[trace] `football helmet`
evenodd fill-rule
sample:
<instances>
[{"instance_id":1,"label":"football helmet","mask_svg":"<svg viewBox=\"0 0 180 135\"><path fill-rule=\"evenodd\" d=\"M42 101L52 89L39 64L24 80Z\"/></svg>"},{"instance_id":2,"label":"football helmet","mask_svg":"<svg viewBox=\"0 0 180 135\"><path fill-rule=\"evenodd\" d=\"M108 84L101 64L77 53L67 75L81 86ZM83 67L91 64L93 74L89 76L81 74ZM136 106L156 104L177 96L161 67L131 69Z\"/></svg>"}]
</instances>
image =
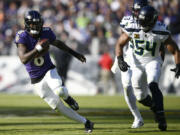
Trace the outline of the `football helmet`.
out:
<instances>
[{"instance_id":1,"label":"football helmet","mask_svg":"<svg viewBox=\"0 0 180 135\"><path fill-rule=\"evenodd\" d=\"M134 0L132 10L133 18L134 16L136 20L137 19L139 14L140 9L143 7L148 5L148 1L146 0Z\"/></svg>"},{"instance_id":2,"label":"football helmet","mask_svg":"<svg viewBox=\"0 0 180 135\"><path fill-rule=\"evenodd\" d=\"M143 30L144 31L146 32L147 31L151 30L155 24L158 18L158 12L151 6L147 6L143 7L140 11L138 18L138 22Z\"/></svg>"},{"instance_id":3,"label":"football helmet","mask_svg":"<svg viewBox=\"0 0 180 135\"><path fill-rule=\"evenodd\" d=\"M24 18L25 29L31 34L34 35L39 35L42 29L44 21L43 20L39 12L34 10L29 10L31 11L26 12Z\"/></svg>"}]
</instances>

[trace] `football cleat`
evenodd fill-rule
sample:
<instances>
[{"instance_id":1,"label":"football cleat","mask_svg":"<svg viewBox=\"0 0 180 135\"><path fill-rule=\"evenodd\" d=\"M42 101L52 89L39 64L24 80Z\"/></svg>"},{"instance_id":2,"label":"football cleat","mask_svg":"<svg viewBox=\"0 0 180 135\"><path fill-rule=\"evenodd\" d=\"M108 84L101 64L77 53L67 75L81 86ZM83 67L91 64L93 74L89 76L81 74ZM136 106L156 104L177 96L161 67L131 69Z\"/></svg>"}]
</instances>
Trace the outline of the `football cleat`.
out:
<instances>
[{"instance_id":1,"label":"football cleat","mask_svg":"<svg viewBox=\"0 0 180 135\"><path fill-rule=\"evenodd\" d=\"M143 120L135 120L132 125L131 128L139 128L143 126L144 124Z\"/></svg>"},{"instance_id":2,"label":"football cleat","mask_svg":"<svg viewBox=\"0 0 180 135\"><path fill-rule=\"evenodd\" d=\"M87 133L91 133L92 132L94 127L94 123L89 120L87 120L85 124L85 132Z\"/></svg>"},{"instance_id":3,"label":"football cleat","mask_svg":"<svg viewBox=\"0 0 180 135\"><path fill-rule=\"evenodd\" d=\"M167 124L165 120L166 119L162 120L158 123L158 128L162 131L166 131L167 129Z\"/></svg>"},{"instance_id":4,"label":"football cleat","mask_svg":"<svg viewBox=\"0 0 180 135\"><path fill-rule=\"evenodd\" d=\"M77 110L79 109L79 106L77 102L70 96L67 96L69 97L65 100L64 100L72 109L76 111Z\"/></svg>"}]
</instances>

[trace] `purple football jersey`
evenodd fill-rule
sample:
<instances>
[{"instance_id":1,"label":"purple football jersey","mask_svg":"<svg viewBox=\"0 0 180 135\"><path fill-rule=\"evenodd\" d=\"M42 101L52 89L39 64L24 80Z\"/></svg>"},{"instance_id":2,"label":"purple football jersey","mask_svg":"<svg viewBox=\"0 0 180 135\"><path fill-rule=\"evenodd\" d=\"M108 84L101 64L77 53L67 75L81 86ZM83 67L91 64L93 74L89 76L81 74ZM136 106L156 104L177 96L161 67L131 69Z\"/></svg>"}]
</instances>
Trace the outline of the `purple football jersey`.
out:
<instances>
[{"instance_id":1,"label":"purple football jersey","mask_svg":"<svg viewBox=\"0 0 180 135\"><path fill-rule=\"evenodd\" d=\"M54 67L55 67L52 62L50 58L49 52L48 52L44 54L44 56L36 58L35 58L27 63L25 65L26 69L29 74L31 79L34 78L39 78L45 75L48 70ZM27 48L28 52L29 51L33 50L35 46L38 41L38 40L34 38L30 35L29 34L26 30L22 30L18 32L17 32L15 40L16 45L17 44L24 44ZM49 39L50 43L54 41L56 38L55 34L52 31L49 27L43 27L43 29L42 31L39 39L45 39L43 38Z\"/></svg>"}]
</instances>

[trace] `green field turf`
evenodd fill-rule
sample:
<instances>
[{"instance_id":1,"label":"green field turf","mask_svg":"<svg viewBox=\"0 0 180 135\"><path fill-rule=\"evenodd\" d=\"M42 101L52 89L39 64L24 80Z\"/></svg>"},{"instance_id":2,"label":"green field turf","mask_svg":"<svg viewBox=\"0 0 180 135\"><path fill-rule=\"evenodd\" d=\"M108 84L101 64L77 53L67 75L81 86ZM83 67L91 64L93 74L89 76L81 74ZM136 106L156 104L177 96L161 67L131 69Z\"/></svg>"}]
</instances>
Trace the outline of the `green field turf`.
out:
<instances>
[{"instance_id":1,"label":"green field turf","mask_svg":"<svg viewBox=\"0 0 180 135\"><path fill-rule=\"evenodd\" d=\"M154 122L152 113L146 108L139 104L137 105L141 110L142 115L144 119L145 124L142 128L138 129L131 129L130 127L133 121L133 118L128 109L124 100L124 97L120 96L79 96L74 98L79 102L80 108L78 112L94 122L95 126L94 132L91 134L98 135L180 135L180 97L170 96L164 98L165 106L168 125L168 131L164 132L160 132L157 127L157 124ZM47 104L43 102L43 100L36 96L32 95L12 95L0 94L0 135L84 135L84 125L79 124L60 115L49 108Z\"/></svg>"}]
</instances>

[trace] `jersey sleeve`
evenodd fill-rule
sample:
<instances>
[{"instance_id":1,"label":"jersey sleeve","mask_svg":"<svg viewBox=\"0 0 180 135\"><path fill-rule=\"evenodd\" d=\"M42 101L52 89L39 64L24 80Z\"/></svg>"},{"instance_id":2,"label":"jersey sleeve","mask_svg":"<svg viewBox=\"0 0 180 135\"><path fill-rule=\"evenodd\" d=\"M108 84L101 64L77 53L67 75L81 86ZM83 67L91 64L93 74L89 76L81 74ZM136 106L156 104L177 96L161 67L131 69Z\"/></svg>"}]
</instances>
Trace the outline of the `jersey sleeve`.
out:
<instances>
[{"instance_id":1,"label":"jersey sleeve","mask_svg":"<svg viewBox=\"0 0 180 135\"><path fill-rule=\"evenodd\" d=\"M171 33L168 29L168 28L164 23L158 22L157 22L155 27L152 32L158 35L158 38L163 42L169 37Z\"/></svg>"},{"instance_id":2,"label":"jersey sleeve","mask_svg":"<svg viewBox=\"0 0 180 135\"><path fill-rule=\"evenodd\" d=\"M121 21L120 24L121 29L124 31L124 28L127 27L131 20L131 16L124 16Z\"/></svg>"},{"instance_id":3,"label":"jersey sleeve","mask_svg":"<svg viewBox=\"0 0 180 135\"><path fill-rule=\"evenodd\" d=\"M19 44L24 44L25 46L26 42L26 39L25 32L22 30L17 32L15 37L15 41L14 41L16 45Z\"/></svg>"},{"instance_id":4,"label":"jersey sleeve","mask_svg":"<svg viewBox=\"0 0 180 135\"><path fill-rule=\"evenodd\" d=\"M131 23L126 26L125 27L123 31L130 37L132 38L133 32L137 31L133 24L134 23Z\"/></svg>"}]
</instances>

